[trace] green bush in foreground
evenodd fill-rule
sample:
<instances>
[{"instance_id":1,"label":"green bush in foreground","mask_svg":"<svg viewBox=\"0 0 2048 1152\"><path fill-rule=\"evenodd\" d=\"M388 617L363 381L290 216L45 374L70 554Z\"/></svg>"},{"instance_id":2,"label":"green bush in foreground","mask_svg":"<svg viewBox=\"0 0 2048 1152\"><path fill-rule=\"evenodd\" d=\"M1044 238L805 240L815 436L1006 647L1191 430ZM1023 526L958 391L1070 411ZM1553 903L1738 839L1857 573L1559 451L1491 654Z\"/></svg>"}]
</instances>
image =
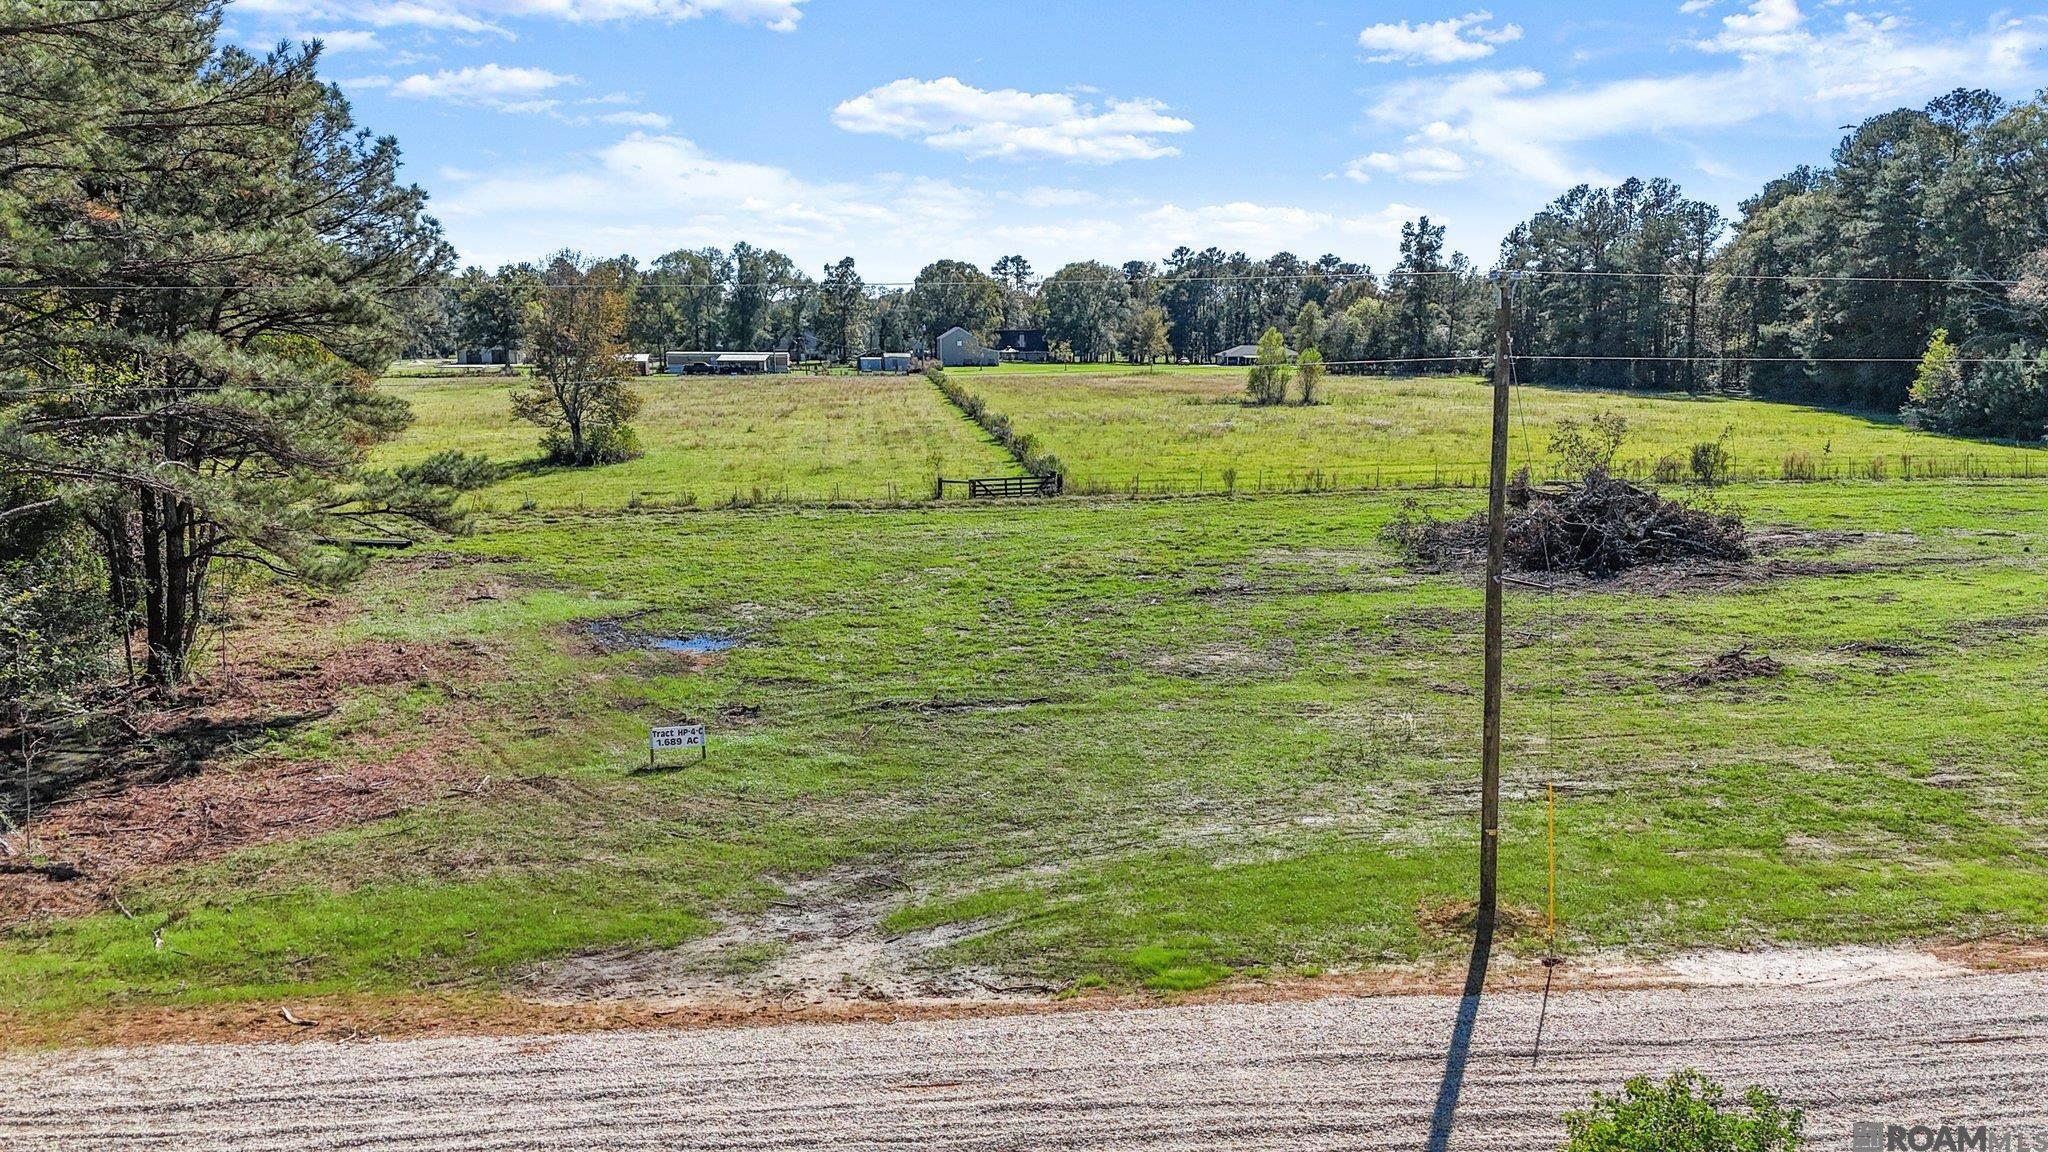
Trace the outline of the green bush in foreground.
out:
<instances>
[{"instance_id":1,"label":"green bush in foreground","mask_svg":"<svg viewBox=\"0 0 2048 1152\"><path fill-rule=\"evenodd\" d=\"M1661 1085L1642 1075L1628 1081L1619 1097L1597 1092L1590 1108L1565 1115L1568 1137L1562 1152L1793 1152L1802 1146L1803 1112L1783 1106L1774 1095L1754 1086L1744 1091L1740 1108L1725 1104L1723 1087L1690 1068L1675 1072Z\"/></svg>"}]
</instances>

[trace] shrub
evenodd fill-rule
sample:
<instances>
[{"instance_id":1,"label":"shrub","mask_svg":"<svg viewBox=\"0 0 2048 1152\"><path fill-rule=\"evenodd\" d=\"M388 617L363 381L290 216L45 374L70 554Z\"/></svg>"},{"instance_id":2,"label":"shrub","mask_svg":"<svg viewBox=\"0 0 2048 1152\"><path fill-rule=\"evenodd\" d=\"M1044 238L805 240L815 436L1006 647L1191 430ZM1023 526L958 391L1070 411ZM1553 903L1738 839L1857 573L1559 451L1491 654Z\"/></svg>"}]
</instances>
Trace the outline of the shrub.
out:
<instances>
[{"instance_id":1,"label":"shrub","mask_svg":"<svg viewBox=\"0 0 2048 1152\"><path fill-rule=\"evenodd\" d=\"M1294 371L1288 360L1282 336L1277 329L1269 327L1259 340L1257 360L1248 373L1247 390L1250 398L1255 404L1266 405L1284 403Z\"/></svg>"},{"instance_id":2,"label":"shrub","mask_svg":"<svg viewBox=\"0 0 2048 1152\"><path fill-rule=\"evenodd\" d=\"M2023 346L2012 345L1998 361L1980 364L1974 372L1967 372L1959 350L1948 342L1946 330L1937 330L1924 354L1902 416L1910 426L1946 433L2036 441L2048 434L2048 349L2030 355Z\"/></svg>"},{"instance_id":3,"label":"shrub","mask_svg":"<svg viewBox=\"0 0 2048 1152\"><path fill-rule=\"evenodd\" d=\"M1596 471L1611 472L1615 458L1627 434L1627 419L1619 413L1597 414L1586 421L1571 417L1559 420L1551 436L1549 450L1558 457L1566 475L1576 479Z\"/></svg>"},{"instance_id":4,"label":"shrub","mask_svg":"<svg viewBox=\"0 0 2048 1152\"><path fill-rule=\"evenodd\" d=\"M618 463L637 458L643 453L636 433L631 426L623 424L598 424L585 429L583 444L583 459L577 458L567 430L563 428L550 428L542 435L541 448L548 463L574 465L597 465Z\"/></svg>"},{"instance_id":5,"label":"shrub","mask_svg":"<svg viewBox=\"0 0 2048 1152\"><path fill-rule=\"evenodd\" d=\"M1744 1091L1740 1106L1727 1102L1724 1088L1692 1069L1677 1071L1661 1084L1641 1075L1628 1081L1619 1097L1597 1092L1589 1108L1565 1115L1567 1139L1562 1152L1794 1152L1803 1146L1803 1111L1784 1106L1774 1095L1754 1086Z\"/></svg>"},{"instance_id":6,"label":"shrub","mask_svg":"<svg viewBox=\"0 0 2048 1152\"><path fill-rule=\"evenodd\" d=\"M1303 407L1317 403L1322 381L1325 375L1324 360L1319 350L1309 346L1301 352L1298 362L1299 402Z\"/></svg>"},{"instance_id":7,"label":"shrub","mask_svg":"<svg viewBox=\"0 0 2048 1152\"><path fill-rule=\"evenodd\" d=\"M1726 480L1732 471L1733 460L1725 445L1732 432L1732 427L1725 427L1714 441L1696 443L1690 451L1688 463L1693 480L1703 485L1712 486Z\"/></svg>"},{"instance_id":8,"label":"shrub","mask_svg":"<svg viewBox=\"0 0 2048 1152\"><path fill-rule=\"evenodd\" d=\"M1812 481L1817 479L1819 474L1818 465L1811 454L1803 451L1787 453L1781 464L1781 478L1787 481Z\"/></svg>"}]
</instances>

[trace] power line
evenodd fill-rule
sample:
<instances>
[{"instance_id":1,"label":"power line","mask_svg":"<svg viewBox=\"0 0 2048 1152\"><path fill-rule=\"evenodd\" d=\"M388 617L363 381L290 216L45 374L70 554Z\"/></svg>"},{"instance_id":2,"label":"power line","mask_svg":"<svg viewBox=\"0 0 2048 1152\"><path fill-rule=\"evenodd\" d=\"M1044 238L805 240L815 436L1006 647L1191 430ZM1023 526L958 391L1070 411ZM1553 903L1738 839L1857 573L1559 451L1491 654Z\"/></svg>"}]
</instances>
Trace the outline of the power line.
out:
<instances>
[{"instance_id":1,"label":"power line","mask_svg":"<svg viewBox=\"0 0 2048 1152\"><path fill-rule=\"evenodd\" d=\"M1725 365L1768 363L1787 363L1807 365L1920 364L1921 357L1768 357L1733 355L1593 355L1517 353L1512 358L1518 361L1695 363ZM1409 364L1477 361L1491 361L1491 353L1444 353L1434 356L1325 361L1325 367L1395 366ZM1955 363L1966 365L2010 364L2019 365L2035 363L2034 359L2027 357L1982 357L1978 358L1958 358Z\"/></svg>"},{"instance_id":2,"label":"power line","mask_svg":"<svg viewBox=\"0 0 2048 1152\"><path fill-rule=\"evenodd\" d=\"M1701 363L1714 365L1780 363L1814 366L1849 365L1919 365L1920 357L1781 357L1527 354L1517 353L1511 358L1516 361ZM124 385L120 386L59 386L0 389L0 395L9 397L108 394L157 393L207 395L226 392L295 393L323 387L338 388L350 385L232 385L216 386ZM1394 367L1421 364L1490 363L1493 355L1474 352L1429 356L1325 361L1325 367ZM2035 359L2026 357L1958 358L1955 362L1965 366L2034 364ZM398 378L402 380L489 379L489 374L478 372L455 376ZM1174 367L1220 367L1218 365L1174 365Z\"/></svg>"},{"instance_id":3,"label":"power line","mask_svg":"<svg viewBox=\"0 0 2048 1152\"><path fill-rule=\"evenodd\" d=\"M1638 271L1570 269L1502 269L1506 273L1525 278L1593 278L1806 283L1833 283L2015 287L2024 282L1991 277L1875 276L1826 274ZM1396 269L1382 277L1369 272L1321 272L1161 275L1135 279L1157 285L1299 281L1325 281L1339 287L1364 283L1395 285L1401 280L1452 277L1479 283L1489 278L1488 274L1456 269ZM193 292L303 290L304 284L86 284L0 285L0 293L85 292ZM786 290L798 287L821 291L829 281L641 281L623 288L635 292L701 291L741 289ZM894 289L975 287L991 284L1005 288L1001 281L989 278L974 280L862 280L862 289ZM494 282L492 286L512 287L521 292L613 290L611 285L557 284L542 283L507 285ZM459 291L463 285L438 283L381 286L370 290L375 293ZM1130 286L1134 279L1120 275L1100 279L1059 281L1063 286L1088 287ZM1048 283L1041 280L1034 290L1042 292ZM315 286L340 288L347 286L321 283Z\"/></svg>"}]
</instances>

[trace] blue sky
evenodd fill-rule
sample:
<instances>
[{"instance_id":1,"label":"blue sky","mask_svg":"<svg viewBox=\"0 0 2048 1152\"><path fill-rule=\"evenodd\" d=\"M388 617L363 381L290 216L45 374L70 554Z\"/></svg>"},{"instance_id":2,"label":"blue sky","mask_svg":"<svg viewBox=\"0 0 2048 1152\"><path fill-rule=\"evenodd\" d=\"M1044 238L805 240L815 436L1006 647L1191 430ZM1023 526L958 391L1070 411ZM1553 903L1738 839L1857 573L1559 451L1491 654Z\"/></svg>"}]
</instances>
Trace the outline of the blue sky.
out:
<instances>
[{"instance_id":1,"label":"blue sky","mask_svg":"<svg viewBox=\"0 0 2048 1152\"><path fill-rule=\"evenodd\" d=\"M1872 0L1667 0L1649 3L1520 3L1072 2L923 4L878 0L237 0L228 11L229 35L251 45L318 36L328 45L324 73L342 84L365 125L397 136L464 261L492 265L565 247L650 259L670 249L748 241L784 249L810 270L851 254L871 281L902 280L941 256L988 263L1016 251L1045 273L1072 259L1159 259L1178 244L1315 256L1330 250L1383 271L1393 263L1400 222L1424 211L1449 225L1452 244L1489 265L1504 232L1571 184L1663 175L1726 209L1796 163L1822 163L1848 123L1967 84L2025 99L2048 83L2048 14L2041 7Z\"/></svg>"}]
</instances>

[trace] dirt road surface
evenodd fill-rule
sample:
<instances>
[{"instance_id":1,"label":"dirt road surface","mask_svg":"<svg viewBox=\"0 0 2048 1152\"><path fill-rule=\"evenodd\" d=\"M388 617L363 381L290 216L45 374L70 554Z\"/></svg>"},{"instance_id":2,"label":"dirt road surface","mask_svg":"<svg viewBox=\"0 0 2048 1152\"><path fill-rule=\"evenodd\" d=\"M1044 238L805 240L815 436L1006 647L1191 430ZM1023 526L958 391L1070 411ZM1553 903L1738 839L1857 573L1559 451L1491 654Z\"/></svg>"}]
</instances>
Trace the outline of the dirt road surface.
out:
<instances>
[{"instance_id":1,"label":"dirt road surface","mask_svg":"<svg viewBox=\"0 0 2048 1152\"><path fill-rule=\"evenodd\" d=\"M0 1057L0 1146L9 1149L177 1149L1341 1149L1425 1147L1459 1004L1457 997L1409 996L1171 1007L1127 1012L1076 1011L946 1021L613 1033L555 1037L107 1049ZM1852 1122L1968 1123L2048 1133L2048 973L1897 979L1842 985L1573 992L1552 998L1542 1062L1530 1064L1538 997L1488 993L1478 1009L1450 1148L1554 1147L1563 1111L1634 1074L1691 1065L1734 1084L1763 1083L1808 1108L1811 1148L1849 1148Z\"/></svg>"}]
</instances>

